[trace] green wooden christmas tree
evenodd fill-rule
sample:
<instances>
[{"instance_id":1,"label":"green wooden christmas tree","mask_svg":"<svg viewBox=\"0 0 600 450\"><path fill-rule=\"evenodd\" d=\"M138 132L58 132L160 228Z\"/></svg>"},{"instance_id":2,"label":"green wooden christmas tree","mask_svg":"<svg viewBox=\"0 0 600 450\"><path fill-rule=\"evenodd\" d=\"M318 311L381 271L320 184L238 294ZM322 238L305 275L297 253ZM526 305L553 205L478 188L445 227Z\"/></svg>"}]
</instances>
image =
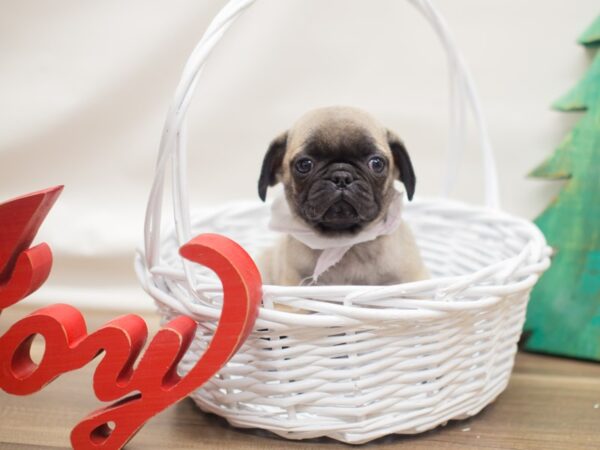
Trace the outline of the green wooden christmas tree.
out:
<instances>
[{"instance_id":1,"label":"green wooden christmas tree","mask_svg":"<svg viewBox=\"0 0 600 450\"><path fill-rule=\"evenodd\" d=\"M578 38L581 44L588 47L593 56L591 67L582 80L568 93L552 106L561 111L585 111L584 115L550 158L532 172L531 176L550 179L565 179L566 183L556 199L541 215L536 221L555 251L551 267L543 276L532 292L525 329L531 335L524 346L529 350L580 358L600 360L600 51L600 17Z\"/></svg>"}]
</instances>

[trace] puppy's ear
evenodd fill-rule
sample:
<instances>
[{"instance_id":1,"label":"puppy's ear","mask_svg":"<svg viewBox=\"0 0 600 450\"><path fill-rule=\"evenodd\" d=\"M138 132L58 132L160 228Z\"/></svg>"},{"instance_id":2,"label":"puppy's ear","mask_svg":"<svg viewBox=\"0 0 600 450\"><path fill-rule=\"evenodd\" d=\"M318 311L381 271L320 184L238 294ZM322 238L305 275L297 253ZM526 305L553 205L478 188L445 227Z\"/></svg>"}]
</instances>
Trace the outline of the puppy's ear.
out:
<instances>
[{"instance_id":1,"label":"puppy's ear","mask_svg":"<svg viewBox=\"0 0 600 450\"><path fill-rule=\"evenodd\" d=\"M266 198L267 188L276 184L277 182L277 175L281 172L281 167L286 150L288 133L286 131L278 136L272 141L264 158L258 184L258 193L263 202Z\"/></svg>"},{"instance_id":2,"label":"puppy's ear","mask_svg":"<svg viewBox=\"0 0 600 450\"><path fill-rule=\"evenodd\" d=\"M416 179L413 167L407 151L403 143L397 135L388 130L387 133L388 144L392 153L395 164L399 171L399 179L404 184L407 194L408 199L411 201L415 191Z\"/></svg>"}]
</instances>

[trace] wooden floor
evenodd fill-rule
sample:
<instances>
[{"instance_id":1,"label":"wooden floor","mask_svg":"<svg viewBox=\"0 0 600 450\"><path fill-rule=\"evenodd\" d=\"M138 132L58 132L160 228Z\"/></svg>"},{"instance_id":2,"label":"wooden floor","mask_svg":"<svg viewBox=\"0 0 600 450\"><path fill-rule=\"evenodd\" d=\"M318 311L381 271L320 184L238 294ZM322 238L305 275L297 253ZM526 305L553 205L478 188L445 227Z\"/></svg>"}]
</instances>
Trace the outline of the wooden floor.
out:
<instances>
[{"instance_id":1,"label":"wooden floor","mask_svg":"<svg viewBox=\"0 0 600 450\"><path fill-rule=\"evenodd\" d=\"M509 387L496 401L470 420L452 422L447 426L416 436L392 436L358 447L362 449L462 449L529 449L552 450L600 449L600 364L521 353L517 358L516 366ZM84 370L64 375L40 393L26 397L14 397L0 392L0 449L24 449L69 448L69 431L81 418L100 406L91 389L92 366ZM285 440L258 430L242 430L231 427L221 418L201 413L190 400L186 399L151 420L128 445L127 449L265 449L350 449L354 447L326 439L296 442ZM29 311L22 305L5 310L0 318L0 333ZM90 330L119 314L114 313L85 311ZM150 315L146 319L156 328L157 320Z\"/></svg>"}]
</instances>

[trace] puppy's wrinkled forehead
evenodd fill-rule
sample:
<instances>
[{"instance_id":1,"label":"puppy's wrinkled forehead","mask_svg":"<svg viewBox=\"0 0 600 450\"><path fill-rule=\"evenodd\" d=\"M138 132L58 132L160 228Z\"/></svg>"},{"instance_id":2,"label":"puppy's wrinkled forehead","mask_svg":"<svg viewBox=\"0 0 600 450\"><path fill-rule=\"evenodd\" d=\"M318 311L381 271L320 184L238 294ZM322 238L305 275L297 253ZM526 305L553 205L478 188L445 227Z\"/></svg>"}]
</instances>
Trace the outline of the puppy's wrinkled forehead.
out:
<instances>
[{"instance_id":1,"label":"puppy's wrinkled forehead","mask_svg":"<svg viewBox=\"0 0 600 450\"><path fill-rule=\"evenodd\" d=\"M379 151L389 155L390 153L387 143L386 129L382 126L370 115L359 109L344 107L330 107L314 110L304 115L293 126L288 137L288 150L286 156L289 161L300 152L317 159L349 159L365 157Z\"/></svg>"}]
</instances>

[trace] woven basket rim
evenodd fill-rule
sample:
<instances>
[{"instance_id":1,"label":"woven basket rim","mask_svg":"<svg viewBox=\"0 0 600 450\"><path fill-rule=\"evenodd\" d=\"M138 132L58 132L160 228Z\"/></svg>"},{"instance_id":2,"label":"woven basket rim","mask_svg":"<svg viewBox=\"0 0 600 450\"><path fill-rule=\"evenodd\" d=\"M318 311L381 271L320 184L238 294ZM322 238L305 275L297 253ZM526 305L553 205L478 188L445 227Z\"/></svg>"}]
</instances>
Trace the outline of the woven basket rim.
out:
<instances>
[{"instance_id":1,"label":"woven basket rim","mask_svg":"<svg viewBox=\"0 0 600 450\"><path fill-rule=\"evenodd\" d=\"M294 286L263 285L263 304L260 308L259 317L269 320L288 322L293 318L300 319L299 326L317 326L318 316L324 318L323 314L355 319L359 317L368 322L371 315L375 321L383 310L390 320L405 320L436 316L458 310L485 308L494 302L500 301L513 292L517 293L534 285L539 276L548 266L551 252L541 231L532 222L496 209L454 200L430 198L419 198L405 206L414 216L420 210L432 207L450 209L459 215L470 214L491 217L514 225L527 234L529 242L518 254L483 267L471 273L433 278L427 280L390 285ZM240 214L249 209L265 208L269 206L256 201L243 200L229 202L215 209L199 208L193 218L192 222L218 216L238 209ZM319 302L323 311L318 314L299 314L294 311L276 310L266 305L270 300L277 299L277 303L286 304L285 296L291 299L290 304L298 305L298 298L302 298L306 305ZM194 304L194 294L190 293L185 301L188 305L181 305L187 313L197 317L209 316L217 318L220 313L220 305L203 302ZM516 268L524 268L527 273L517 281L490 283L511 261ZM161 303L159 291L166 295L168 287L163 283L144 283L144 277L138 268L138 275L146 290ZM222 285L217 277L211 282L199 283L196 289L214 294L222 294ZM146 272L144 256L138 251L136 266L141 266L150 279L166 274L164 265ZM394 300L396 306L378 306L371 301L359 302L363 295ZM161 249L172 251L175 233L173 229L166 233L161 245ZM429 292L428 299L411 299L411 294ZM456 292L471 294L471 298L464 300L454 298ZM185 283L185 280L175 280L170 283Z\"/></svg>"}]
</instances>

